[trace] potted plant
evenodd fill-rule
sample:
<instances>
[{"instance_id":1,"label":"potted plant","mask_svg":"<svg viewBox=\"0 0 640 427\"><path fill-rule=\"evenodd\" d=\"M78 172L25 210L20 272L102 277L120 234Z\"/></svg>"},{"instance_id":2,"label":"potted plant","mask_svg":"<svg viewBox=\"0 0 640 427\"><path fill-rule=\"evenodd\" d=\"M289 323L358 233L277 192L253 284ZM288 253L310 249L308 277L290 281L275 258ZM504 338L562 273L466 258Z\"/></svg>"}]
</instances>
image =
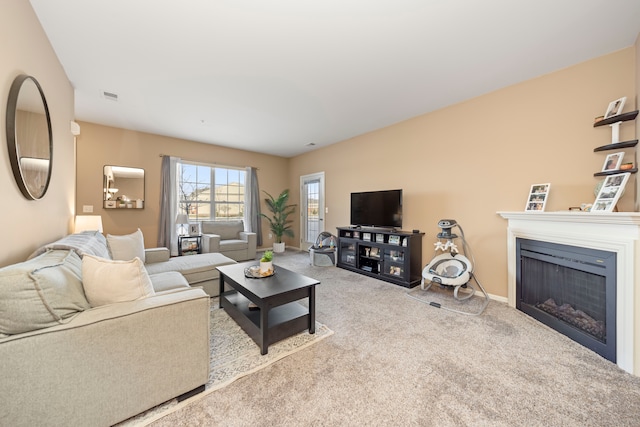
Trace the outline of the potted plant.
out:
<instances>
[{"instance_id":1,"label":"potted plant","mask_svg":"<svg viewBox=\"0 0 640 427\"><path fill-rule=\"evenodd\" d=\"M272 264L273 256L273 252L270 250L266 250L263 254L260 260L260 273L263 275L270 275L273 271L273 262Z\"/></svg>"},{"instance_id":2,"label":"potted plant","mask_svg":"<svg viewBox=\"0 0 640 427\"><path fill-rule=\"evenodd\" d=\"M289 193L289 189L284 189L276 199L266 191L263 192L268 196L265 201L272 215L271 217L261 213L260 215L267 219L269 222L271 231L275 237L275 242L273 246L273 251L277 253L284 252L285 245L282 241L282 236L295 237L290 225L294 222L288 218L294 211L296 205L288 205Z\"/></svg>"}]
</instances>

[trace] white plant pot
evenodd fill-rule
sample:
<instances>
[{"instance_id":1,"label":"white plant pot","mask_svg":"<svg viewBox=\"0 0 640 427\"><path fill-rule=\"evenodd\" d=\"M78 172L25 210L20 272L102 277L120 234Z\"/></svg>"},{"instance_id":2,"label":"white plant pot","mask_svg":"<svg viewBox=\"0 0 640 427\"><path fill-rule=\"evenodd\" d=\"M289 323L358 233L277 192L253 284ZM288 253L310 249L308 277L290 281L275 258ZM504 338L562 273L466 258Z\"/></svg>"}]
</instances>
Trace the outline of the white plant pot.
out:
<instances>
[{"instance_id":1,"label":"white plant pot","mask_svg":"<svg viewBox=\"0 0 640 427\"><path fill-rule=\"evenodd\" d=\"M273 265L272 261L265 262L261 261L260 262L260 274L269 274L273 272Z\"/></svg>"},{"instance_id":2,"label":"white plant pot","mask_svg":"<svg viewBox=\"0 0 640 427\"><path fill-rule=\"evenodd\" d=\"M279 243L273 243L273 252L276 253L281 253L285 251L285 243L283 242Z\"/></svg>"}]
</instances>

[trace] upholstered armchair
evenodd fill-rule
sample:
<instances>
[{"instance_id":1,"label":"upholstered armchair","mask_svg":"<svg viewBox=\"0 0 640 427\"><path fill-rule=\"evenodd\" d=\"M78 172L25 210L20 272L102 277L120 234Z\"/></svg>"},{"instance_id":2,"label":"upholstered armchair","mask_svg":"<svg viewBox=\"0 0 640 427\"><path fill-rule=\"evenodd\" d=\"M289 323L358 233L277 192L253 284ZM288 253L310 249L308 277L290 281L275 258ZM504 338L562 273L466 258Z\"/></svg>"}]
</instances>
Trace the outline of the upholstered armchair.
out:
<instances>
[{"instance_id":1,"label":"upholstered armchair","mask_svg":"<svg viewBox=\"0 0 640 427\"><path fill-rule=\"evenodd\" d=\"M256 256L257 237L255 233L251 232L245 232L243 221L202 221L201 225L202 237L202 253L220 253L237 261L253 260Z\"/></svg>"}]
</instances>

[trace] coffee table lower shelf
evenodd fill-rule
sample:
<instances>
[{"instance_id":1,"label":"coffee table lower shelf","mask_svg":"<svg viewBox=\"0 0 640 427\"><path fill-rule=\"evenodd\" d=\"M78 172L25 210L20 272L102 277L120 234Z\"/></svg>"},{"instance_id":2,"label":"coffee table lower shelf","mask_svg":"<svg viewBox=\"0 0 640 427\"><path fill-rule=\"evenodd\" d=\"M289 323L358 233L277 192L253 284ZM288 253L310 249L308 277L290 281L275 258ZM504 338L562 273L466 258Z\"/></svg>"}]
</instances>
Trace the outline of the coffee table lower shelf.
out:
<instances>
[{"instance_id":1,"label":"coffee table lower shelf","mask_svg":"<svg viewBox=\"0 0 640 427\"><path fill-rule=\"evenodd\" d=\"M220 305L262 349L262 354L266 354L269 345L300 332L310 329L310 316L309 309L296 302L292 302L269 309L266 329L261 329L261 309L249 310L250 300L235 290L223 292L220 298Z\"/></svg>"}]
</instances>

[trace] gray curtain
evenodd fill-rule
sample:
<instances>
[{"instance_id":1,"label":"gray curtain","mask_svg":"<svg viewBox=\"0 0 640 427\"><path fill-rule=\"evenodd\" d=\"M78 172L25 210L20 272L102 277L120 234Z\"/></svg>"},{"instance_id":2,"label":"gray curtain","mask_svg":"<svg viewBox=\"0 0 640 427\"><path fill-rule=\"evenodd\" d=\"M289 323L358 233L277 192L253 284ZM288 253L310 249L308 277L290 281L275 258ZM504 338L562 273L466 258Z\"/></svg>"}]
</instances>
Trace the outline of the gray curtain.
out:
<instances>
[{"instance_id":1,"label":"gray curtain","mask_svg":"<svg viewBox=\"0 0 640 427\"><path fill-rule=\"evenodd\" d=\"M263 243L260 210L260 195L257 174L257 169L252 167L246 167L246 174L245 205L245 224L246 231L255 232L257 236L257 246L261 247Z\"/></svg>"},{"instance_id":2,"label":"gray curtain","mask_svg":"<svg viewBox=\"0 0 640 427\"><path fill-rule=\"evenodd\" d=\"M162 156L161 175L160 212L157 247L165 247L170 249L171 255L177 256L177 235L175 221L177 210L177 165L179 158L167 156Z\"/></svg>"},{"instance_id":3,"label":"gray curtain","mask_svg":"<svg viewBox=\"0 0 640 427\"><path fill-rule=\"evenodd\" d=\"M163 156L161 166L161 179L160 202L160 211L158 235L157 246L162 247L170 248L170 231L171 221L169 217L170 189L170 158L167 156Z\"/></svg>"}]
</instances>

